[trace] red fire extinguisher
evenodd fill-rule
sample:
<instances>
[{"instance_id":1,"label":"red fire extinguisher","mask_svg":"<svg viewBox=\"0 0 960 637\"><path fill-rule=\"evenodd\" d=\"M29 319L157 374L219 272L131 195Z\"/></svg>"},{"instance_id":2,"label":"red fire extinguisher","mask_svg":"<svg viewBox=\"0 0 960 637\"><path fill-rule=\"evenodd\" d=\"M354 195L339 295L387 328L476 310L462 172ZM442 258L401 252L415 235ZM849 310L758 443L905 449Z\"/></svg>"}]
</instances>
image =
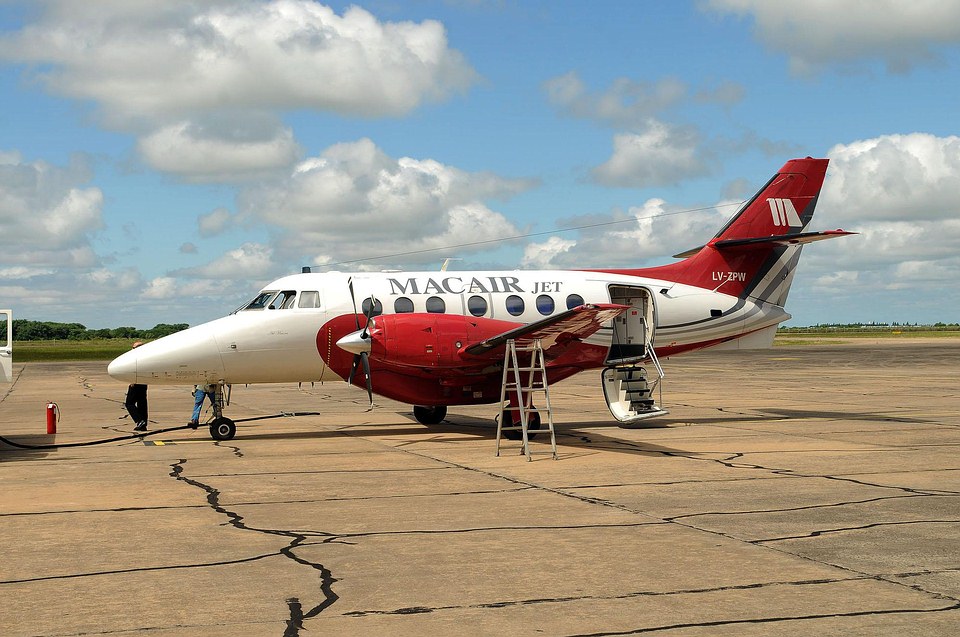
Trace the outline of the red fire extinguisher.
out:
<instances>
[{"instance_id":1,"label":"red fire extinguisher","mask_svg":"<svg viewBox=\"0 0 960 637\"><path fill-rule=\"evenodd\" d=\"M57 422L60 416L60 412L56 403L50 402L47 404L46 415L47 434L57 434Z\"/></svg>"}]
</instances>

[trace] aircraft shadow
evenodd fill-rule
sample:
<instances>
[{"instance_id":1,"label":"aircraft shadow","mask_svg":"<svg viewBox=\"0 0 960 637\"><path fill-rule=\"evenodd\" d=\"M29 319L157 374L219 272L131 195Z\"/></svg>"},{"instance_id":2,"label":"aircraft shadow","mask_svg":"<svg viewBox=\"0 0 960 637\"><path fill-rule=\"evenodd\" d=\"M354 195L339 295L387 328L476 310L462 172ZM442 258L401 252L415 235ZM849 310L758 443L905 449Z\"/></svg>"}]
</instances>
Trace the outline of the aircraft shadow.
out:
<instances>
[{"instance_id":1,"label":"aircraft shadow","mask_svg":"<svg viewBox=\"0 0 960 637\"><path fill-rule=\"evenodd\" d=\"M247 441L292 440L316 440L342 437L375 438L395 438L405 436L420 436L417 442L430 443L430 433L445 443L475 441L479 439L488 440L493 446L496 435L496 427L492 419L452 414L444 421L436 425L424 425L417 422L411 412L398 412L397 417L408 419L409 423L398 421L380 424L346 425L340 428L308 431L264 432L247 431L241 426L234 441L239 442ZM603 450L640 455L659 456L673 454L688 455L692 452L641 442L632 441L597 433L596 428L618 429L617 424L605 421L556 424L557 443L566 448L575 448L578 452ZM550 440L543 431L532 441L538 445ZM518 441L504 441L508 453L512 453L510 447L519 445ZM584 428L591 428L589 432L580 430Z\"/></svg>"}]
</instances>

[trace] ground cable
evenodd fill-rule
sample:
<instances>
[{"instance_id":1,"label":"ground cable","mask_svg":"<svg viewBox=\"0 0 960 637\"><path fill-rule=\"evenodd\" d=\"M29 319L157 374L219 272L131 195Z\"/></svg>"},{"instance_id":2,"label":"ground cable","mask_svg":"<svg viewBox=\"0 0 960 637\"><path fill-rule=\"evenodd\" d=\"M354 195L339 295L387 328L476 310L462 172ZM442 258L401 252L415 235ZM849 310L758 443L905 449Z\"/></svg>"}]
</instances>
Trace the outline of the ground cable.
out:
<instances>
[{"instance_id":1,"label":"ground cable","mask_svg":"<svg viewBox=\"0 0 960 637\"><path fill-rule=\"evenodd\" d=\"M90 446L140 438L158 434L187 429L198 429L201 425L184 425L175 427L155 430L91 441L40 445L29 445L12 441L4 436L0 436L0 442L19 449L36 450L44 450L74 447ZM313 416L320 415L319 412L284 412L272 415L253 417L235 420L234 422L244 422L285 417L306 416Z\"/></svg>"}]
</instances>

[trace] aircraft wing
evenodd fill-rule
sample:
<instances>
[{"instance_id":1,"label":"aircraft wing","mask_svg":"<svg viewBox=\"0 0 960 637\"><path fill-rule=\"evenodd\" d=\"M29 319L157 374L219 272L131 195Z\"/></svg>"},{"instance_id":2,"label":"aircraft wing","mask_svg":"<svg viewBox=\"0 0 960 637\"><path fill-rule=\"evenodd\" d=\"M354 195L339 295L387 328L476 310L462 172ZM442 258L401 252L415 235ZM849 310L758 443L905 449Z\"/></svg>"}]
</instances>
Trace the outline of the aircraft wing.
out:
<instances>
[{"instance_id":1,"label":"aircraft wing","mask_svg":"<svg viewBox=\"0 0 960 637\"><path fill-rule=\"evenodd\" d=\"M508 340L513 339L520 342L530 342L539 338L546 352L555 346L564 346L575 340L581 340L599 330L602 324L618 316L630 308L630 306L617 304L585 304L553 316L506 331L464 348L463 353L472 356L482 356L505 345Z\"/></svg>"}]
</instances>

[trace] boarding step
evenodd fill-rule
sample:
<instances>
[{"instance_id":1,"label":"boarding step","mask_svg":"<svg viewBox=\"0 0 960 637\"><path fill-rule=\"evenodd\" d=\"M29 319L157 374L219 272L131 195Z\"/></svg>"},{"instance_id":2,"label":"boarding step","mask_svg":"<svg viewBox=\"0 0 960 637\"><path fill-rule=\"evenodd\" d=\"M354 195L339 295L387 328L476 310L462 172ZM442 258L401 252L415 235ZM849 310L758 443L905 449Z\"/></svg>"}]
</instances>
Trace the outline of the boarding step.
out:
<instances>
[{"instance_id":1,"label":"boarding step","mask_svg":"<svg viewBox=\"0 0 960 637\"><path fill-rule=\"evenodd\" d=\"M611 413L620 423L629 424L666 414L667 410L660 408L654 395L660 384L662 374L651 380L645 367L634 365L605 368L602 374L602 383L605 399ZM657 366L658 374L661 369Z\"/></svg>"}]
</instances>

